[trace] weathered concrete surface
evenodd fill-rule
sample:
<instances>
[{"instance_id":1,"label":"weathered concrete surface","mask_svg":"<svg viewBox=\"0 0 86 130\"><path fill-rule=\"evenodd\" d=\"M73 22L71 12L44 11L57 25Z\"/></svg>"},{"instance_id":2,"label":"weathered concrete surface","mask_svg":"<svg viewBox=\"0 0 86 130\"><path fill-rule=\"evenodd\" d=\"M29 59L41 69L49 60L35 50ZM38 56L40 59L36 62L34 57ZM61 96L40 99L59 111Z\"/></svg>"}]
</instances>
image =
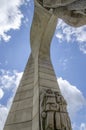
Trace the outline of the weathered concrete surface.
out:
<instances>
[{"instance_id":1,"label":"weathered concrete surface","mask_svg":"<svg viewBox=\"0 0 86 130\"><path fill-rule=\"evenodd\" d=\"M51 129L53 130L57 129L61 130L63 129L67 130L71 130L71 125L69 117L66 109L67 105L65 100L61 94L58 83L57 82L50 58L50 45L57 23L57 18L60 18L67 22L68 24L76 27L79 26L86 24L86 19L85 12L86 14L85 7L83 11L81 6L77 9L76 10L76 5L80 5L80 0L35 0L35 7L33 20L31 30L31 50L32 50L29 61L26 66L25 70L15 97L10 111L5 125L4 130L20 130L18 129L25 130L47 130ZM83 4L82 5L86 3L84 0L82 0Z\"/></svg>"}]
</instances>

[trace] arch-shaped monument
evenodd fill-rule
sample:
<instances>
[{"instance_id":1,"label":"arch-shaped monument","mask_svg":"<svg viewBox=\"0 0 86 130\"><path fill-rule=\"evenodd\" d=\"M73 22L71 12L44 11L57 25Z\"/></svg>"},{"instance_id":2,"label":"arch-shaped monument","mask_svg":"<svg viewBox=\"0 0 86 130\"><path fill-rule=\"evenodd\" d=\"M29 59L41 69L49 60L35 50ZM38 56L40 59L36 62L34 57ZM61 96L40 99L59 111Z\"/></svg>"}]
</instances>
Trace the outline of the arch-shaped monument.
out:
<instances>
[{"instance_id":1,"label":"arch-shaped monument","mask_svg":"<svg viewBox=\"0 0 86 130\"><path fill-rule=\"evenodd\" d=\"M17 91L10 111L5 125L4 130L20 130L18 129L25 130L72 130L70 121L66 107L67 107L67 104L64 98L61 94L58 83L57 82L50 58L50 45L57 23L57 19L60 18L62 19L68 24L75 27L78 27L86 24L86 0L35 0L34 2L35 4L33 21L32 23L30 35L31 37L31 54L29 60L27 64L22 78L19 87Z\"/></svg>"}]
</instances>

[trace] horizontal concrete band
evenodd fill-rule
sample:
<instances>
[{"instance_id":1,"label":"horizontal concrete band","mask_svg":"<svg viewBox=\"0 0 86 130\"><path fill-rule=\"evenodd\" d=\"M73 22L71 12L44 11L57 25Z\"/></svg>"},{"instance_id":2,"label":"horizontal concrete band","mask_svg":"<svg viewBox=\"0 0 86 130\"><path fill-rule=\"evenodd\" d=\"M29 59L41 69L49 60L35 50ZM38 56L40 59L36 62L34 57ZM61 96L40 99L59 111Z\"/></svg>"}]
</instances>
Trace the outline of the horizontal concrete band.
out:
<instances>
[{"instance_id":1,"label":"horizontal concrete band","mask_svg":"<svg viewBox=\"0 0 86 130\"><path fill-rule=\"evenodd\" d=\"M47 73L39 72L39 78L52 80L55 81L56 81L56 79L55 75L52 75Z\"/></svg>"},{"instance_id":2,"label":"horizontal concrete band","mask_svg":"<svg viewBox=\"0 0 86 130\"><path fill-rule=\"evenodd\" d=\"M53 88L55 88L53 89L58 88L57 84L58 83L50 80L42 79L41 79L39 84L40 84L41 87L42 85L48 87Z\"/></svg>"},{"instance_id":3,"label":"horizontal concrete band","mask_svg":"<svg viewBox=\"0 0 86 130\"><path fill-rule=\"evenodd\" d=\"M30 69L28 72L26 69L26 72L24 72L23 76L28 76L30 74L34 73L34 69Z\"/></svg>"},{"instance_id":4,"label":"horizontal concrete band","mask_svg":"<svg viewBox=\"0 0 86 130\"><path fill-rule=\"evenodd\" d=\"M32 82L28 84L23 85L25 86L20 85L17 91L17 93L25 91L27 91L34 88L34 83Z\"/></svg>"},{"instance_id":5,"label":"horizontal concrete band","mask_svg":"<svg viewBox=\"0 0 86 130\"><path fill-rule=\"evenodd\" d=\"M41 72L46 73L51 75L55 75L54 71L48 68L40 67L39 68L39 72Z\"/></svg>"},{"instance_id":6,"label":"horizontal concrete band","mask_svg":"<svg viewBox=\"0 0 86 130\"><path fill-rule=\"evenodd\" d=\"M16 101L23 100L27 98L31 98L33 95L33 87L32 89L28 89L23 91L17 92L15 98L14 99L14 103Z\"/></svg>"},{"instance_id":7,"label":"horizontal concrete band","mask_svg":"<svg viewBox=\"0 0 86 130\"><path fill-rule=\"evenodd\" d=\"M60 90L56 88L53 88L47 87L42 85L41 87L40 85L40 90L43 89L48 90L46 89L51 89L52 90L53 89L53 91L58 91L59 93Z\"/></svg>"},{"instance_id":8,"label":"horizontal concrete band","mask_svg":"<svg viewBox=\"0 0 86 130\"><path fill-rule=\"evenodd\" d=\"M28 80L24 80L20 83L20 87L22 84L22 86L26 84L31 84L29 83L34 82L34 79L32 78L28 78Z\"/></svg>"},{"instance_id":9,"label":"horizontal concrete band","mask_svg":"<svg viewBox=\"0 0 86 130\"><path fill-rule=\"evenodd\" d=\"M27 121L31 121L32 119L32 108L25 108L27 109L23 108L25 109L21 110L15 112L9 113L7 120L6 125L10 124L19 123Z\"/></svg>"},{"instance_id":10,"label":"horizontal concrete band","mask_svg":"<svg viewBox=\"0 0 86 130\"><path fill-rule=\"evenodd\" d=\"M34 73L30 73L32 74L28 74L26 77L26 75L22 77L22 81L27 81L29 79L34 78L33 75L34 77Z\"/></svg>"},{"instance_id":11,"label":"horizontal concrete band","mask_svg":"<svg viewBox=\"0 0 86 130\"><path fill-rule=\"evenodd\" d=\"M14 112L28 108L31 108L33 104L33 98L31 97L32 98L23 99L25 100L20 100L16 102L13 102L13 104L11 108L10 112Z\"/></svg>"},{"instance_id":12,"label":"horizontal concrete band","mask_svg":"<svg viewBox=\"0 0 86 130\"><path fill-rule=\"evenodd\" d=\"M48 68L48 69L53 70L52 65L53 64L41 64L39 63L38 65L39 67Z\"/></svg>"},{"instance_id":13,"label":"horizontal concrete band","mask_svg":"<svg viewBox=\"0 0 86 130\"><path fill-rule=\"evenodd\" d=\"M24 122L11 124L5 126L4 130L32 130L32 121L26 121Z\"/></svg>"}]
</instances>

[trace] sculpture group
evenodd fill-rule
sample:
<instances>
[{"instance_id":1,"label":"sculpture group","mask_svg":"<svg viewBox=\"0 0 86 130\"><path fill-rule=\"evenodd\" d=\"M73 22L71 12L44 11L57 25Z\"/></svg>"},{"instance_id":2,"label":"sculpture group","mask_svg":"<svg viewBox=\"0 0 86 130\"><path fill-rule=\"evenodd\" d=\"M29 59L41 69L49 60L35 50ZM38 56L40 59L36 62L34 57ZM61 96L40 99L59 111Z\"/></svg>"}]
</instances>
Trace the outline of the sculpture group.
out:
<instances>
[{"instance_id":1,"label":"sculpture group","mask_svg":"<svg viewBox=\"0 0 86 130\"><path fill-rule=\"evenodd\" d=\"M61 93L59 86L57 82L50 58L50 44L56 28L58 18L62 19L68 24L75 27L78 27L86 24L86 0L35 0L34 3L34 13L33 20L31 28L30 36L31 48L31 54L29 60L27 64L22 78L19 87L17 91L10 111L5 125L4 130L20 130L18 129L25 130L71 130L71 123L68 115L67 108L67 104L64 98Z\"/></svg>"},{"instance_id":2,"label":"sculpture group","mask_svg":"<svg viewBox=\"0 0 86 130\"><path fill-rule=\"evenodd\" d=\"M45 90L47 89L45 89L44 93L43 90L40 96L41 97L40 104L40 109L41 107L40 112L41 126L41 130L71 130L71 125L70 120L68 116L67 109L67 104L65 100L61 94L57 91L53 91L50 89Z\"/></svg>"}]
</instances>

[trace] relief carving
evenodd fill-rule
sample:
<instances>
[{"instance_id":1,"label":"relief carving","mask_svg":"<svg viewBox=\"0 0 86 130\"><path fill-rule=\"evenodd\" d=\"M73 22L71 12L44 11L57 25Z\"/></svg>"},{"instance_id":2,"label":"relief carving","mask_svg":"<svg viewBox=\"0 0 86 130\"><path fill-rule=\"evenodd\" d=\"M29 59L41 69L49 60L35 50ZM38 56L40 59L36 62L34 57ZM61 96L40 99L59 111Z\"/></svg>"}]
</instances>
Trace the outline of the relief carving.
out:
<instances>
[{"instance_id":1,"label":"relief carving","mask_svg":"<svg viewBox=\"0 0 86 130\"><path fill-rule=\"evenodd\" d=\"M71 125L69 117L67 111L67 104L64 98L60 93L61 92L50 90L52 89L48 89L46 90L45 90L41 93L40 98L40 114L41 126L41 130L71 130Z\"/></svg>"}]
</instances>

